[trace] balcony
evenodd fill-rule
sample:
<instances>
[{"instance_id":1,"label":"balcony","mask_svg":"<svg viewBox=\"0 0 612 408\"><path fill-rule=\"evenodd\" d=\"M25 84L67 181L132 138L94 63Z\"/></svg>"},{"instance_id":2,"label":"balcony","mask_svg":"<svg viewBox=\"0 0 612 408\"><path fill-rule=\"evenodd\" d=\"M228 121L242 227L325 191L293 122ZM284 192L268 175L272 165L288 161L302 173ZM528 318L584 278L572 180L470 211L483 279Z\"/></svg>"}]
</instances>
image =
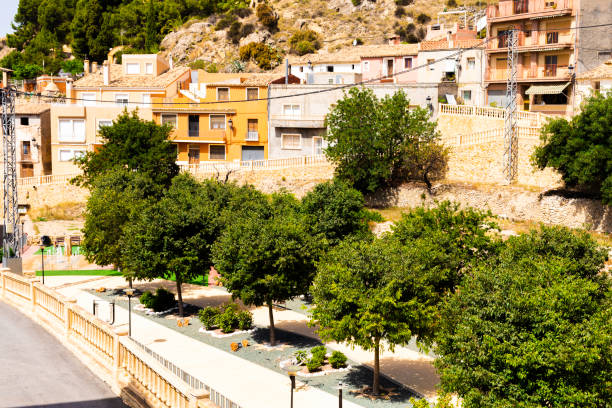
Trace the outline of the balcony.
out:
<instances>
[{"instance_id":1,"label":"balcony","mask_svg":"<svg viewBox=\"0 0 612 408\"><path fill-rule=\"evenodd\" d=\"M519 52L529 52L541 50L547 50L551 48L570 48L574 46L575 35L573 30L553 30L549 31L534 31L528 34L522 31L518 32L518 39L517 44ZM488 42L487 47L487 52L507 52L508 43L506 35L500 34L498 38Z\"/></svg>"},{"instance_id":2,"label":"balcony","mask_svg":"<svg viewBox=\"0 0 612 408\"><path fill-rule=\"evenodd\" d=\"M573 5L573 0L500 0L498 5L490 5L487 9L487 19L497 21L507 21L519 18L528 18L551 15L560 15L571 14Z\"/></svg>"},{"instance_id":3,"label":"balcony","mask_svg":"<svg viewBox=\"0 0 612 408\"><path fill-rule=\"evenodd\" d=\"M175 129L171 132L170 141L180 142L195 143L201 142L199 143L224 143L226 139L226 129L205 129L207 130L200 129L199 133L194 137L191 133L184 130L181 132Z\"/></svg>"},{"instance_id":4,"label":"balcony","mask_svg":"<svg viewBox=\"0 0 612 408\"><path fill-rule=\"evenodd\" d=\"M325 115L271 115L270 119L270 126L275 127L290 127L313 128L325 128Z\"/></svg>"},{"instance_id":5,"label":"balcony","mask_svg":"<svg viewBox=\"0 0 612 408\"><path fill-rule=\"evenodd\" d=\"M517 81L522 81L531 82L535 80L549 81L562 80L570 80L570 74L567 65L550 64L546 64L531 68L523 68L519 67L517 74ZM485 73L485 81L494 82L502 82L507 80L508 76L508 69L494 69L488 68Z\"/></svg>"},{"instance_id":6,"label":"balcony","mask_svg":"<svg viewBox=\"0 0 612 408\"><path fill-rule=\"evenodd\" d=\"M248 141L258 141L259 139L258 135L258 131L247 131L245 140Z\"/></svg>"}]
</instances>

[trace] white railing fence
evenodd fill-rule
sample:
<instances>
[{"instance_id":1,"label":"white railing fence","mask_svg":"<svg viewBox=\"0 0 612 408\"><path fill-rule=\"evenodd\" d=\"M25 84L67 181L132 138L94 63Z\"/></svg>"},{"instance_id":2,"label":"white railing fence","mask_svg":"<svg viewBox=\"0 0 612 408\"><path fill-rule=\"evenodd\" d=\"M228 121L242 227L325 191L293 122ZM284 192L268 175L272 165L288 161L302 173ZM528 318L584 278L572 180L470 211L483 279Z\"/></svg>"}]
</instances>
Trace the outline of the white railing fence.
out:
<instances>
[{"instance_id":1,"label":"white railing fence","mask_svg":"<svg viewBox=\"0 0 612 408\"><path fill-rule=\"evenodd\" d=\"M505 117L505 109L485 106L457 105L439 104L439 114L454 115L465 115L504 119ZM544 123L549 116L538 112L518 111L517 116L518 120L530 122L531 125L539 126Z\"/></svg>"},{"instance_id":2,"label":"white railing fence","mask_svg":"<svg viewBox=\"0 0 612 408\"><path fill-rule=\"evenodd\" d=\"M490 143L496 141L503 141L505 132L504 128L497 128L463 135L458 133L456 136L448 136L441 139L442 143L448 146L464 146ZM541 128L534 126L519 126L517 129L519 143L524 143L538 144L540 141L540 134Z\"/></svg>"}]
</instances>

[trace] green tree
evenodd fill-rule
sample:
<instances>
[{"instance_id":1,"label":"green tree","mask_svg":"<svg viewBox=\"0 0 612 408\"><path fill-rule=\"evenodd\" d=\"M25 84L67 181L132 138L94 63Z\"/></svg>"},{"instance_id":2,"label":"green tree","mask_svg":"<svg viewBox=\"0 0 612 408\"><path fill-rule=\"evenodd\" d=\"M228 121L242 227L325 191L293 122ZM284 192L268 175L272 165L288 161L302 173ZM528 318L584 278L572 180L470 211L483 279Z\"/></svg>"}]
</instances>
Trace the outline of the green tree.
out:
<instances>
[{"instance_id":1,"label":"green tree","mask_svg":"<svg viewBox=\"0 0 612 408\"><path fill-rule=\"evenodd\" d=\"M176 281L179 313L183 317L182 283L206 273L211 265L210 253L212 244L219 234L219 212L214 202L208 199L203 186L186 173L173 178L171 185L160 199L140 210L136 218L126 228L123 253L126 266L135 278L149 280L174 277Z\"/></svg>"},{"instance_id":2,"label":"green tree","mask_svg":"<svg viewBox=\"0 0 612 408\"><path fill-rule=\"evenodd\" d=\"M372 389L375 395L379 394L380 353L385 346L392 352L396 346L406 345L415 334L420 341L426 341L435 322L437 306L432 297L433 291L428 281L429 272L420 262L432 248L421 241L408 248L402 246L396 241L386 238L367 241L343 242L326 254L318 265L316 277L311 290L314 298L314 307L312 313L313 323L320 324L319 335L325 340L333 340L358 346L374 353L374 373Z\"/></svg>"},{"instance_id":3,"label":"green tree","mask_svg":"<svg viewBox=\"0 0 612 408\"><path fill-rule=\"evenodd\" d=\"M140 174L120 167L107 170L96 179L87 202L85 217L83 248L88 261L101 265L112 265L119 270L128 278L133 275L125 268L123 250L125 243L130 237L125 235L125 230L129 224L142 209L147 206L148 192L152 191L151 180Z\"/></svg>"},{"instance_id":4,"label":"green tree","mask_svg":"<svg viewBox=\"0 0 612 408\"><path fill-rule=\"evenodd\" d=\"M84 68L84 65L82 60L78 59L74 59L65 61L62 64L62 68L64 72L67 72L72 74L75 75L83 72Z\"/></svg>"},{"instance_id":5,"label":"green tree","mask_svg":"<svg viewBox=\"0 0 612 408\"><path fill-rule=\"evenodd\" d=\"M310 192L306 194L302 200L302 210L306 217L306 221L311 227L314 234L323 234L331 244L336 244L349 235L361 235L369 232L366 220L366 211L364 207L364 199L361 193L339 180L335 180L319 184Z\"/></svg>"},{"instance_id":6,"label":"green tree","mask_svg":"<svg viewBox=\"0 0 612 408\"><path fill-rule=\"evenodd\" d=\"M289 43L291 51L299 55L303 55L314 52L321 48L321 42L319 36L315 31L311 30L299 30L292 35L289 39Z\"/></svg>"},{"instance_id":7,"label":"green tree","mask_svg":"<svg viewBox=\"0 0 612 408\"><path fill-rule=\"evenodd\" d=\"M77 56L84 59L89 58L101 63L105 59L100 55L93 55L92 49L96 47L96 39L100 32L100 28L103 10L98 0L78 0L73 20L71 24L71 32L73 40L72 45L73 53Z\"/></svg>"},{"instance_id":8,"label":"green tree","mask_svg":"<svg viewBox=\"0 0 612 408\"><path fill-rule=\"evenodd\" d=\"M565 119L557 119L549 121L542 129L541 137L543 144L536 148L532 160L540 169L551 167L558 171L566 185L599 194L604 204L612 205L612 96L596 95L585 103L581 113L575 116L569 122Z\"/></svg>"},{"instance_id":9,"label":"green tree","mask_svg":"<svg viewBox=\"0 0 612 408\"><path fill-rule=\"evenodd\" d=\"M423 180L430 188L430 180L442 176L446 168L447 150L438 145L439 135L436 130L436 123L429 120L429 111L420 108L412 109L406 95L401 91L379 100L370 89L351 88L326 117L327 133L325 137L329 145L325 152L327 157L336 165L336 173L339 178L346 181L359 190L372 192L382 187L388 186L411 179Z\"/></svg>"},{"instance_id":10,"label":"green tree","mask_svg":"<svg viewBox=\"0 0 612 408\"><path fill-rule=\"evenodd\" d=\"M157 49L158 43L156 21L157 17L155 7L153 0L149 0L146 18L146 33L145 48L148 53L154 53Z\"/></svg>"},{"instance_id":11,"label":"green tree","mask_svg":"<svg viewBox=\"0 0 612 408\"><path fill-rule=\"evenodd\" d=\"M176 164L176 148L167 140L171 129L167 126L160 126L153 122L141 120L135 110L131 115L126 111L115 120L112 126L103 127L98 131L105 143L97 151L88 153L77 160L77 164L81 169L83 174L75 178L76 183L83 186L89 186L96 177L114 167L121 166L133 171L137 171L149 177L160 190L170 185L172 178L178 174L179 170Z\"/></svg>"},{"instance_id":12,"label":"green tree","mask_svg":"<svg viewBox=\"0 0 612 408\"><path fill-rule=\"evenodd\" d=\"M213 256L214 264L220 274L224 286L231 292L233 297L239 299L248 305L268 306L270 325L270 342L273 346L276 341L272 306L274 302L282 302L307 292L313 277L315 268L314 263L320 252L319 245L309 232L297 210L299 203L289 194L281 194L272 197L271 203L259 201L256 205L258 209L233 218L225 231L213 246ZM259 200L267 200L264 196Z\"/></svg>"},{"instance_id":13,"label":"green tree","mask_svg":"<svg viewBox=\"0 0 612 408\"><path fill-rule=\"evenodd\" d=\"M510 238L501 253L466 276L459 288L444 306L436 339L437 367L441 377L441 386L444 391L459 394L465 407L606 407L612 399L612 296L610 275L601 273L607 254L585 233L576 234L565 228L543 228L542 231Z\"/></svg>"}]
</instances>

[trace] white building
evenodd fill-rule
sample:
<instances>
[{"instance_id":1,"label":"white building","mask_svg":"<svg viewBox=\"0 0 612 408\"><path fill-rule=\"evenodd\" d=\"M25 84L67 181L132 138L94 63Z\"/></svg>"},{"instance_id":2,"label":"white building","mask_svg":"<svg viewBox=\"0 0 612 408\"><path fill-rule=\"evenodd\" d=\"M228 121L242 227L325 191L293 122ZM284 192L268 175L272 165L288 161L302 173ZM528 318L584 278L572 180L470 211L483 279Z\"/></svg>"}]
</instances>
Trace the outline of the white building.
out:
<instances>
[{"instance_id":1,"label":"white building","mask_svg":"<svg viewBox=\"0 0 612 408\"><path fill-rule=\"evenodd\" d=\"M591 96L596 92L599 92L603 94L608 94L612 93L612 59L609 60L597 67L576 76L576 108L579 109L579 107L585 99Z\"/></svg>"}]
</instances>

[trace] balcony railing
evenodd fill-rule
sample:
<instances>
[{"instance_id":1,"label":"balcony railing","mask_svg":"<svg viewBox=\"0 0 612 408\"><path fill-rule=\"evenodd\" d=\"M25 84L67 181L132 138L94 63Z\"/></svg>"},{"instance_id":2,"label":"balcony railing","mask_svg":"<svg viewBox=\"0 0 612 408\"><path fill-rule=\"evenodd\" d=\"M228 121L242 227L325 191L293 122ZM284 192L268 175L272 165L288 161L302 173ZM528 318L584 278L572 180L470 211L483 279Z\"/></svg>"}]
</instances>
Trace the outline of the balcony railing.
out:
<instances>
[{"instance_id":1,"label":"balcony railing","mask_svg":"<svg viewBox=\"0 0 612 408\"><path fill-rule=\"evenodd\" d=\"M572 9L573 0L500 0L498 5L492 5L487 8L487 18L497 18L508 17L516 15L521 15L531 13L538 13L555 12L561 10L567 10Z\"/></svg>"},{"instance_id":2,"label":"balcony railing","mask_svg":"<svg viewBox=\"0 0 612 408\"><path fill-rule=\"evenodd\" d=\"M570 46L574 44L575 34L570 30L555 30L551 31L533 31L528 35L522 31L518 33L517 47L549 47L557 45L562 46ZM505 50L508 46L507 36L502 33L498 33L498 39L488 42L487 49L492 50L502 49Z\"/></svg>"},{"instance_id":3,"label":"balcony railing","mask_svg":"<svg viewBox=\"0 0 612 408\"><path fill-rule=\"evenodd\" d=\"M258 141L258 131L248 131L246 135L246 141Z\"/></svg>"},{"instance_id":4,"label":"balcony railing","mask_svg":"<svg viewBox=\"0 0 612 408\"><path fill-rule=\"evenodd\" d=\"M556 64L548 64L544 65L541 65L534 68L519 68L517 80L535 79L540 78L545 79L569 79L570 75L568 67ZM488 68L485 73L485 81L505 81L508 77L508 69L494 69Z\"/></svg>"},{"instance_id":5,"label":"balcony railing","mask_svg":"<svg viewBox=\"0 0 612 408\"><path fill-rule=\"evenodd\" d=\"M557 64L546 64L544 68L544 76L547 77L556 77L557 75Z\"/></svg>"}]
</instances>

